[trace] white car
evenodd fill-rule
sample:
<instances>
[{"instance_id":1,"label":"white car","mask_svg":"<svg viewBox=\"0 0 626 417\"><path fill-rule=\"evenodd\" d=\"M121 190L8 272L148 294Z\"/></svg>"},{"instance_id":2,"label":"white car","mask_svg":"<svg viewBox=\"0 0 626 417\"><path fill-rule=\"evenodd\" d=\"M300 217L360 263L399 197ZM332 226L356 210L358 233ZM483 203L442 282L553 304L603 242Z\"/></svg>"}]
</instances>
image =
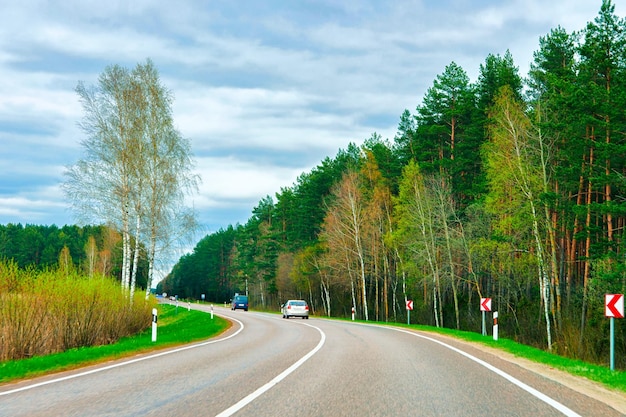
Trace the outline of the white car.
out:
<instances>
[{"instance_id":1,"label":"white car","mask_svg":"<svg viewBox=\"0 0 626 417\"><path fill-rule=\"evenodd\" d=\"M307 303L303 300L289 300L281 306L282 316L287 319L291 317L300 317L304 319L309 319L309 308Z\"/></svg>"}]
</instances>

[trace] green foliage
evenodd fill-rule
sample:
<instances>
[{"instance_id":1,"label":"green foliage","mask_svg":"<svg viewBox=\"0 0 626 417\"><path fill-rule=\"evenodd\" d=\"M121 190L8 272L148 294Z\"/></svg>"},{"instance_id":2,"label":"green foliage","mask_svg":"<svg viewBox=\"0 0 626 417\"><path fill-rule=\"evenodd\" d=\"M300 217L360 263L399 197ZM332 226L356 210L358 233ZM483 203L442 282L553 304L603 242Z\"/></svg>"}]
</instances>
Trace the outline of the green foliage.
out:
<instances>
[{"instance_id":1,"label":"green foliage","mask_svg":"<svg viewBox=\"0 0 626 417\"><path fill-rule=\"evenodd\" d=\"M93 266L95 271L105 275L109 275L121 280L121 239L115 231L105 226L86 226L82 227L66 225L60 228L55 225L46 226L36 225L7 224L0 226L0 259L11 260L16 263L19 268L32 268L40 271L58 268L61 253L65 247L69 251L67 261L71 262L77 270L88 275L90 267L87 251L89 239L93 238L95 245L95 262ZM146 288L148 266L145 258L139 260L138 277L137 283L139 287Z\"/></svg>"},{"instance_id":2,"label":"green foliage","mask_svg":"<svg viewBox=\"0 0 626 417\"><path fill-rule=\"evenodd\" d=\"M21 270L14 261L0 262L0 328L2 336L0 340L0 360L17 359L52 353L82 346L89 346L112 343L122 337L136 333L146 327L150 321L153 301L147 301L142 297L138 297L131 303L122 293L119 286L114 280L101 276L90 278L60 270L50 270L38 271L33 269Z\"/></svg>"}]
</instances>

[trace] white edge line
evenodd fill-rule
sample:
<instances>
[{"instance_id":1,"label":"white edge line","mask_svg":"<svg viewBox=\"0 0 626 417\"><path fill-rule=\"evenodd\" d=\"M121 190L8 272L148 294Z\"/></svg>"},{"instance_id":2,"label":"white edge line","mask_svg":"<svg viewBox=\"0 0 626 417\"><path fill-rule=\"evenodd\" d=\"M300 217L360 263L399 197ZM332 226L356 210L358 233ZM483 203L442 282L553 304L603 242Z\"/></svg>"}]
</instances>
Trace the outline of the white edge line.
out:
<instances>
[{"instance_id":1,"label":"white edge line","mask_svg":"<svg viewBox=\"0 0 626 417\"><path fill-rule=\"evenodd\" d=\"M317 346L277 376L270 381L222 412L215 417L227 417L232 415L259 397L293 372L311 357L321 349L325 342L326 336L322 330L315 326L304 323L302 323L303 325L314 328L320 333L321 337L320 341Z\"/></svg>"},{"instance_id":2,"label":"white edge line","mask_svg":"<svg viewBox=\"0 0 626 417\"><path fill-rule=\"evenodd\" d=\"M376 327L380 327L404 333L428 340L441 345L464 356L469 359L479 364L502 377L542 401L569 417L581 417L579 414L562 404L516 378L494 366L457 348L436 339L411 331L392 327L361 323L353 323L359 325Z\"/></svg>"},{"instance_id":3,"label":"white edge line","mask_svg":"<svg viewBox=\"0 0 626 417\"><path fill-rule=\"evenodd\" d=\"M34 384L7 391L0 392L0 397L11 394L39 387L64 381L92 374L135 363L175 353L208 345L224 341L233 337L240 333L245 328L242 322L229 316L225 316L239 324L240 328L234 333L226 337L199 343L188 345L178 348L126 361L116 363L111 365L90 370Z\"/></svg>"}]
</instances>

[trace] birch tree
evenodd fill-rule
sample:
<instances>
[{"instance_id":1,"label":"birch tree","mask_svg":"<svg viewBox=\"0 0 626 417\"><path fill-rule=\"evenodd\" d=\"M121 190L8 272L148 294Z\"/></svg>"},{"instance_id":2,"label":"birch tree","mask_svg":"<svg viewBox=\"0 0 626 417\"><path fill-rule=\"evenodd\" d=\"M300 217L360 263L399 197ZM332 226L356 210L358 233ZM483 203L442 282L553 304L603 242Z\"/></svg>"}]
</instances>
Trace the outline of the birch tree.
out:
<instances>
[{"instance_id":1,"label":"birch tree","mask_svg":"<svg viewBox=\"0 0 626 417\"><path fill-rule=\"evenodd\" d=\"M534 244L538 279L546 327L547 347L551 350L552 342L550 313L550 290L549 263L545 256L544 235L540 229L541 217L540 194L545 191L546 183L547 148L538 135L533 132L533 126L523 110L521 102L515 100L512 90L504 85L497 96L490 114L490 141L485 147L486 170L492 192L490 197L492 202L503 201L518 213L509 213L516 215L523 213L528 216Z\"/></svg>"},{"instance_id":2,"label":"birch tree","mask_svg":"<svg viewBox=\"0 0 626 417\"><path fill-rule=\"evenodd\" d=\"M426 187L425 179L418 165L412 160L405 168L401 179L399 196L396 201L395 211L398 219L398 227L394 234L394 240L400 248L405 258L404 265L424 266L432 280L432 303L434 320L437 327L443 327L443 314L441 294L441 269L437 260L438 246L438 238L436 230L435 219L437 215L435 207L435 198L432 194L430 189Z\"/></svg>"},{"instance_id":3,"label":"birch tree","mask_svg":"<svg viewBox=\"0 0 626 417\"><path fill-rule=\"evenodd\" d=\"M349 171L343 177L341 181L332 191L334 200L329 209L323 227L322 235L331 248L336 247L341 248L345 255L347 268L355 262L359 289L365 320L369 319L368 310L365 255L364 230L365 205L361 191L361 183L357 172Z\"/></svg>"},{"instance_id":4,"label":"birch tree","mask_svg":"<svg viewBox=\"0 0 626 417\"><path fill-rule=\"evenodd\" d=\"M132 71L118 65L108 66L100 76L96 86L87 86L80 81L76 89L85 113L79 125L87 137L81 141L85 155L74 165L68 168L63 188L74 209L77 218L83 222L107 223L120 230L122 237L122 263L121 286L132 297L135 290L137 269L143 246L148 248L149 272L147 292L151 285L156 253L159 248L170 248L170 242L182 233L172 233L175 229L187 234L195 225L193 213L184 207L184 197L194 192L199 179L191 173L193 163L189 142L174 129L171 107L173 95L161 84L156 68L149 59L145 64L139 64Z\"/></svg>"}]
</instances>

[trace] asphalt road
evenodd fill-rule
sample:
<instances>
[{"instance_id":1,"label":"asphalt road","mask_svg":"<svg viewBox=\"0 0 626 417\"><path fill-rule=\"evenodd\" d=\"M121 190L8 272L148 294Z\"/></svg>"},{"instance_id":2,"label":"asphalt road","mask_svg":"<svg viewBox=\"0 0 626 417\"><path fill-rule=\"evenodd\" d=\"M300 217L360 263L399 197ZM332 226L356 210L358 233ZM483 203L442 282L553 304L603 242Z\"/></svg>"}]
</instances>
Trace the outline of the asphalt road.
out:
<instances>
[{"instance_id":1,"label":"asphalt road","mask_svg":"<svg viewBox=\"0 0 626 417\"><path fill-rule=\"evenodd\" d=\"M471 346L435 336L403 330L312 318L308 320L294 319L284 320L281 316L216 308L215 313L235 319L235 324L225 335L205 342L71 372L0 386L0 416L268 416L587 416L619 416L623 414L603 403L517 365Z\"/></svg>"}]
</instances>

